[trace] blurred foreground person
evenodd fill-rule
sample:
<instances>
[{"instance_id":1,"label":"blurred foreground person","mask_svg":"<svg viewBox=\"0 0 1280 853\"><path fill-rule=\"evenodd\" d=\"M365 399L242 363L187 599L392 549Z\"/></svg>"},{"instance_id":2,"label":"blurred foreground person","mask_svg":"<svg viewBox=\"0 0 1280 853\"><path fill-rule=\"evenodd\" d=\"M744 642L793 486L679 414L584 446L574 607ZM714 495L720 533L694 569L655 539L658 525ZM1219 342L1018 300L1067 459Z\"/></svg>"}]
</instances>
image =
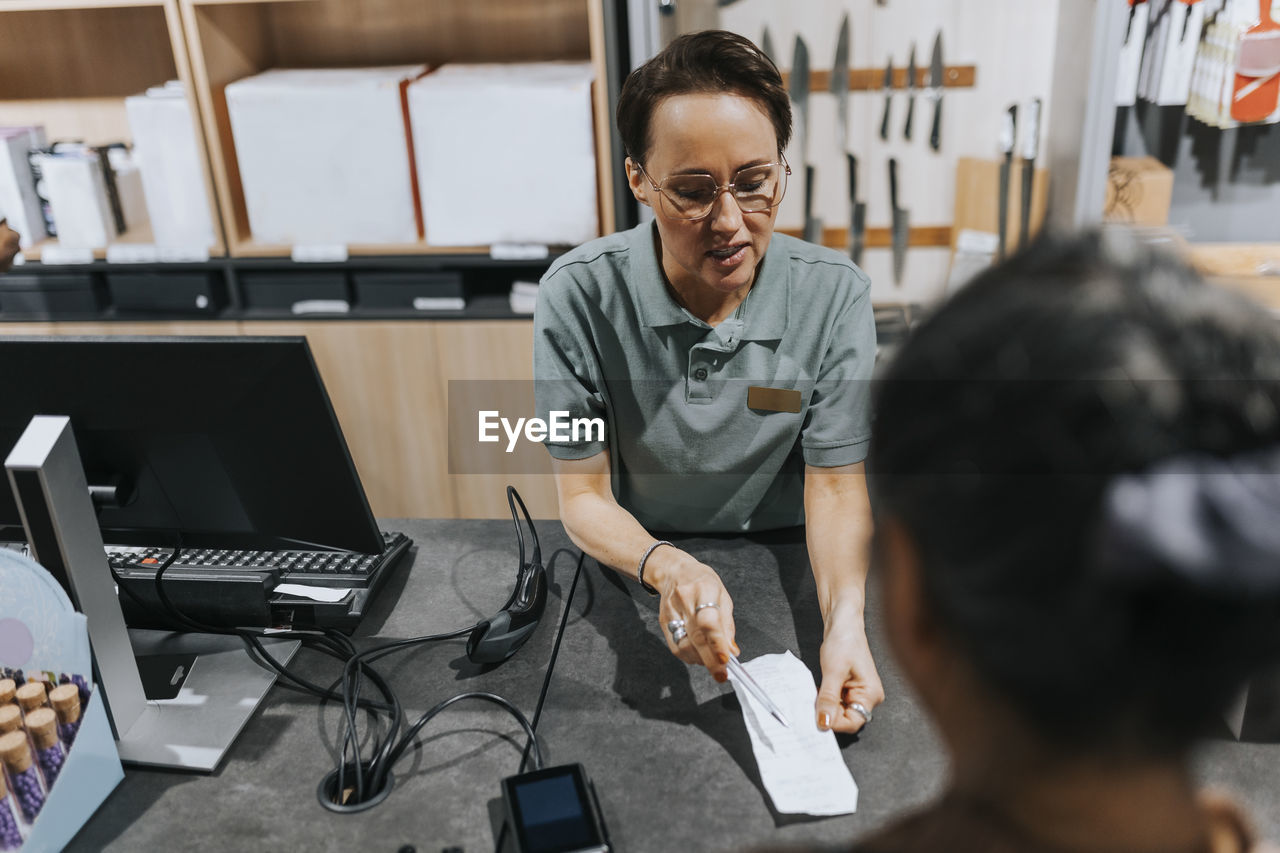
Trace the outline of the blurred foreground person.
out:
<instances>
[{"instance_id":1,"label":"blurred foreground person","mask_svg":"<svg viewBox=\"0 0 1280 853\"><path fill-rule=\"evenodd\" d=\"M1252 837L1245 816L1230 801L1198 792L1188 769L1190 749L1254 672L1280 659L1280 328L1269 314L1236 295L1203 284L1189 269L1118 232L1046 239L976 280L936 312L904 346L878 387L869 471L890 637L895 654L941 731L953 760L953 778L939 803L854 847L859 851L1055 851L1109 851L1177 853L1273 850Z\"/></svg>"}]
</instances>

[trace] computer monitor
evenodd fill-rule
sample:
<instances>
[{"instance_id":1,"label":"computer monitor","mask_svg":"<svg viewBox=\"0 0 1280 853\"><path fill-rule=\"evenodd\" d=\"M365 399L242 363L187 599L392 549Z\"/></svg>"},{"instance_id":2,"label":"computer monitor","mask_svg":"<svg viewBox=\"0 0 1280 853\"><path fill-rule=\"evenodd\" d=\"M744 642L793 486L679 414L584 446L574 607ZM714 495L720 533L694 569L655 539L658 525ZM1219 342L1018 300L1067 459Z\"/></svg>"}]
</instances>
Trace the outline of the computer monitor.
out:
<instances>
[{"instance_id":1,"label":"computer monitor","mask_svg":"<svg viewBox=\"0 0 1280 853\"><path fill-rule=\"evenodd\" d=\"M0 337L0 457L8 453L35 414L68 416L95 501L104 542L119 545L266 550L319 548L381 553L384 544L305 338L217 337ZM21 519L12 493L0 488L0 541L22 539Z\"/></svg>"},{"instance_id":2,"label":"computer monitor","mask_svg":"<svg viewBox=\"0 0 1280 853\"><path fill-rule=\"evenodd\" d=\"M126 630L107 565L103 543L240 549L313 546L379 553L382 541L320 377L304 338L52 338L0 338L0 447L11 488L0 489L0 525L8 539L27 539L41 562L64 584L77 607L86 613L96 673L104 693L121 758L132 763L213 770L274 681L274 673L251 660L235 637ZM183 693L170 701L147 698L134 656L175 659ZM288 661L299 643L267 640L279 660Z\"/></svg>"}]
</instances>

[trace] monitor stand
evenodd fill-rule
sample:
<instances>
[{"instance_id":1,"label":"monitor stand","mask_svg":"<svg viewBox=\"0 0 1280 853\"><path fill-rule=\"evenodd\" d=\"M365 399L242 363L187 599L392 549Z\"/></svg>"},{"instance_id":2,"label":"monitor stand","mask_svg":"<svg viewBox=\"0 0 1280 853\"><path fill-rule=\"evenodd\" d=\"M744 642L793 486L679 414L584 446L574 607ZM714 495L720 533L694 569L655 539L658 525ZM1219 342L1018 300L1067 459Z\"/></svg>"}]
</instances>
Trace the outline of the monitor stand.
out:
<instances>
[{"instance_id":1,"label":"monitor stand","mask_svg":"<svg viewBox=\"0 0 1280 853\"><path fill-rule=\"evenodd\" d=\"M275 681L276 673L252 659L237 636L130 630L125 626L85 476L68 417L35 416L5 462L33 557L52 573L68 592L74 606L86 616L97 684L102 692L123 763L213 772ZM174 655L171 678L177 694L170 699L147 699L136 656ZM298 649L298 641L262 640L274 659L286 664Z\"/></svg>"}]
</instances>

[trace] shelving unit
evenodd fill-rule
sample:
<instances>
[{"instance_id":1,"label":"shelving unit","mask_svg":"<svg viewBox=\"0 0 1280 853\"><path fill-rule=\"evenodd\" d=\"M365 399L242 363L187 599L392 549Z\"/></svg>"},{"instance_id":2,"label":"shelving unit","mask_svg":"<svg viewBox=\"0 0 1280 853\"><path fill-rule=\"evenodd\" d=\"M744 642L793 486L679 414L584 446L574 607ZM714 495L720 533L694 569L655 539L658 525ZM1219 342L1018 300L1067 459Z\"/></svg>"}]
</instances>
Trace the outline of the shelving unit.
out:
<instances>
[{"instance_id":1,"label":"shelving unit","mask_svg":"<svg viewBox=\"0 0 1280 853\"><path fill-rule=\"evenodd\" d=\"M248 219L225 96L227 84L273 67L348 67L424 63L435 66L448 62L502 62L564 60L592 61L597 74L593 90L600 234L614 230L613 198L602 0L549 0L533 3L516 0L487 0L483 4L459 0L302 0L181 0L193 71L211 157L213 175L231 255L239 257L289 257L292 247L255 241ZM406 244L350 245L345 248L351 256L402 255L485 255L488 246L433 246L420 241Z\"/></svg>"},{"instance_id":2,"label":"shelving unit","mask_svg":"<svg viewBox=\"0 0 1280 853\"><path fill-rule=\"evenodd\" d=\"M189 95L194 89L177 0L5 0L0 6L0 125L44 125L49 140L76 139L98 144L131 139L124 99L172 79L182 80ZM145 244L152 240L149 227L141 227L119 236L114 243ZM51 238L24 251L25 260L36 261L57 241ZM199 147L203 142L194 102L191 111ZM216 233L212 256L225 252L222 236ZM214 196L211 176L205 171L206 192L212 206ZM92 253L98 260L107 257L105 248ZM216 209L211 209L213 222L219 221Z\"/></svg>"},{"instance_id":3,"label":"shelving unit","mask_svg":"<svg viewBox=\"0 0 1280 853\"><path fill-rule=\"evenodd\" d=\"M524 386L532 376L532 323L508 309L507 292L513 279L537 280L557 253L530 262L495 259L489 246L347 245L345 261L302 263L291 259L292 246L263 244L250 232L224 94L227 84L271 67L343 67L446 62L591 61L596 71L592 92L600 233L615 230L604 0L266 0L0 0L0 124L44 124L50 139L77 138L94 143L130 138L123 99L174 78L186 83L207 169L206 186L223 234L208 260L161 258L128 264L102 250L74 260L40 245L24 253L26 262L0 284L15 289L48 280L103 296L97 308L80 314L0 313L0 334L302 334L308 338L374 509L382 517L504 517L507 511L502 485L516 483L535 515L556 515L554 485L547 471L501 461L485 474L450 474L447 445L449 384L454 380L508 380ZM263 309L246 300L246 278L319 274L348 281L367 273L457 274L469 297L465 310L417 312L370 308L355 302L349 314L295 315L287 307ZM114 283L122 277L154 279L157 292L180 279L206 277L225 298L208 306L154 314L130 313L113 303ZM122 244L149 244L147 228L121 235Z\"/></svg>"}]
</instances>

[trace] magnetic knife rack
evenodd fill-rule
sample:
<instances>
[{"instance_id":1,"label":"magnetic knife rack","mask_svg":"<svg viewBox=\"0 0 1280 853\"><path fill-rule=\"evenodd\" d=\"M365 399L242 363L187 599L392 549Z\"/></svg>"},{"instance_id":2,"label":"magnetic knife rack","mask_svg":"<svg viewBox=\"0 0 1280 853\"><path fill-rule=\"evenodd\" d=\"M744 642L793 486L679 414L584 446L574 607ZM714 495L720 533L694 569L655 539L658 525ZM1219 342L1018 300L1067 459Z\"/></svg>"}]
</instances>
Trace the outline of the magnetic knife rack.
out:
<instances>
[{"instance_id":1,"label":"magnetic knife rack","mask_svg":"<svg viewBox=\"0 0 1280 853\"><path fill-rule=\"evenodd\" d=\"M907 246L914 247L951 247L952 225L911 227ZM849 91L884 92L884 67L849 69ZM943 88L972 88L976 83L977 69L975 65L944 66ZM870 227L866 229L865 248L888 248L892 246L891 228ZM822 244L830 248L845 249L848 242L848 228L824 228ZM810 93L828 93L831 70L816 70L810 73ZM908 70L904 67L893 69L893 90L908 89ZM918 93L928 89L927 85L929 70L927 66L917 69L916 89ZM779 228L780 232L799 237L803 234L803 228ZM784 86L789 86L790 72L782 72Z\"/></svg>"},{"instance_id":2,"label":"magnetic knife rack","mask_svg":"<svg viewBox=\"0 0 1280 853\"><path fill-rule=\"evenodd\" d=\"M856 91L883 92L884 67L849 69L849 90ZM972 88L976 82L976 65L959 65L955 66L944 66L943 88ZM830 70L815 70L810 72L810 95L829 92ZM908 69L895 67L893 71L893 89L907 89ZM917 69L916 90L927 90L929 69L927 65ZM789 86L790 72L782 72L783 86Z\"/></svg>"}]
</instances>

